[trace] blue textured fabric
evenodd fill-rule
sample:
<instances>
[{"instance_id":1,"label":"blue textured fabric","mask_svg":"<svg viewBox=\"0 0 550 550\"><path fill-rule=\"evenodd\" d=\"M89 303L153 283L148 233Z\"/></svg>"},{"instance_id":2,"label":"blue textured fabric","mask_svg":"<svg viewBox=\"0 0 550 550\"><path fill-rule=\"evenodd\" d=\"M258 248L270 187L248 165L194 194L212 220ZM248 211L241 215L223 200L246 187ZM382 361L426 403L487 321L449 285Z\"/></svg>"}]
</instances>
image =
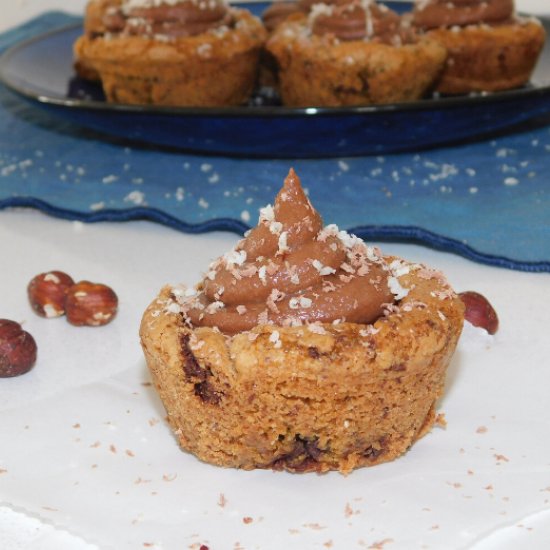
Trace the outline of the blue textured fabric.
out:
<instances>
[{"instance_id":1,"label":"blue textured fabric","mask_svg":"<svg viewBox=\"0 0 550 550\"><path fill-rule=\"evenodd\" d=\"M327 223L335 223L369 240L415 242L456 253L481 263L526 271L550 271L550 128L541 121L527 129L472 143L412 153L374 157L285 160L242 159L186 154L182 152L145 146L103 136L61 120L23 101L0 85L0 208L31 207L59 217L90 222L149 219L188 233L223 230L240 233L256 222L259 208L272 201L291 165L296 169L313 202ZM0 36L0 50L28 37L73 22L76 18L52 11Z\"/></svg>"}]
</instances>

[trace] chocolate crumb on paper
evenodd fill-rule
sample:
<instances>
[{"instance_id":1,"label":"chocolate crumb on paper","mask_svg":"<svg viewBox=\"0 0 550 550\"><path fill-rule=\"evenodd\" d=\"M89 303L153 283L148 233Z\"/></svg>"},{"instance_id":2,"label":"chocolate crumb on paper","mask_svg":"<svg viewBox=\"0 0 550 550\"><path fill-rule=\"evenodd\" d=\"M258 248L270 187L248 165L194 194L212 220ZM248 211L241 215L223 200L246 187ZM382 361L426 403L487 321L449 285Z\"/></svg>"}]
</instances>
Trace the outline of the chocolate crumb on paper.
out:
<instances>
[{"instance_id":1,"label":"chocolate crumb on paper","mask_svg":"<svg viewBox=\"0 0 550 550\"><path fill-rule=\"evenodd\" d=\"M311 523L308 523L301 525L305 528L311 529L316 531L321 530L323 530L327 528L328 527L315 522Z\"/></svg>"},{"instance_id":2,"label":"chocolate crumb on paper","mask_svg":"<svg viewBox=\"0 0 550 550\"><path fill-rule=\"evenodd\" d=\"M368 545L369 550L384 550L385 546L394 542L394 539L390 538L386 538L382 540L374 542L369 546Z\"/></svg>"},{"instance_id":3,"label":"chocolate crumb on paper","mask_svg":"<svg viewBox=\"0 0 550 550\"><path fill-rule=\"evenodd\" d=\"M503 462L509 462L509 458L502 454L495 453L493 456L494 456L497 461L497 464L499 464Z\"/></svg>"},{"instance_id":4,"label":"chocolate crumb on paper","mask_svg":"<svg viewBox=\"0 0 550 550\"><path fill-rule=\"evenodd\" d=\"M153 481L150 479L146 479L139 477L134 481L134 484L138 485L147 483L151 483Z\"/></svg>"}]
</instances>

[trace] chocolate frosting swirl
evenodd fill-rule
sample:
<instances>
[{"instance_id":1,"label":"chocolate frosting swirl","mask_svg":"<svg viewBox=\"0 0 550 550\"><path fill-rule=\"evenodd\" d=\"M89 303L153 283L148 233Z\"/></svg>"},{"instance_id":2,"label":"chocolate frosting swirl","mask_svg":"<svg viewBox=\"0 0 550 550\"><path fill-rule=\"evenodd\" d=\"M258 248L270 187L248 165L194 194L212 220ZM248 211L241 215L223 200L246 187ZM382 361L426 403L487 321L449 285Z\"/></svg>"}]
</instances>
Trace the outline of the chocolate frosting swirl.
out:
<instances>
[{"instance_id":1,"label":"chocolate frosting swirl","mask_svg":"<svg viewBox=\"0 0 550 550\"><path fill-rule=\"evenodd\" d=\"M393 43L399 32L401 18L397 13L383 5L379 5L368 0L350 0L313 6L310 17L312 32L316 35L326 35L330 34L343 41L364 40L371 40L386 43Z\"/></svg>"},{"instance_id":2,"label":"chocolate frosting swirl","mask_svg":"<svg viewBox=\"0 0 550 550\"><path fill-rule=\"evenodd\" d=\"M268 31L272 31L282 22L287 19L288 16L302 12L297 2L293 1L275 1L266 8L262 14L262 21Z\"/></svg>"},{"instance_id":3,"label":"chocolate frosting swirl","mask_svg":"<svg viewBox=\"0 0 550 550\"><path fill-rule=\"evenodd\" d=\"M363 241L332 226L323 227L322 219L305 195L297 175L291 170L273 206L262 209L259 224L229 253L214 262L202 283L197 286L198 292L181 302L185 316L193 326L217 326L222 333L233 334L252 329L255 325L269 324L289 326L318 322L327 323L339 320L358 323L371 323L383 313L384 305L393 302L393 295L388 286L388 269L385 262L372 247L367 247Z\"/></svg>"},{"instance_id":4,"label":"chocolate frosting swirl","mask_svg":"<svg viewBox=\"0 0 550 550\"><path fill-rule=\"evenodd\" d=\"M104 23L108 32L132 35L151 36L163 36L174 38L197 35L224 25L231 25L232 18L227 5L223 0L173 0L164 2L127 0L119 9L111 10L104 16Z\"/></svg>"},{"instance_id":5,"label":"chocolate frosting swirl","mask_svg":"<svg viewBox=\"0 0 550 550\"><path fill-rule=\"evenodd\" d=\"M440 27L461 26L480 24L496 24L505 22L511 19L514 13L514 0L417 0L413 12L413 21L416 26L428 29Z\"/></svg>"}]
</instances>

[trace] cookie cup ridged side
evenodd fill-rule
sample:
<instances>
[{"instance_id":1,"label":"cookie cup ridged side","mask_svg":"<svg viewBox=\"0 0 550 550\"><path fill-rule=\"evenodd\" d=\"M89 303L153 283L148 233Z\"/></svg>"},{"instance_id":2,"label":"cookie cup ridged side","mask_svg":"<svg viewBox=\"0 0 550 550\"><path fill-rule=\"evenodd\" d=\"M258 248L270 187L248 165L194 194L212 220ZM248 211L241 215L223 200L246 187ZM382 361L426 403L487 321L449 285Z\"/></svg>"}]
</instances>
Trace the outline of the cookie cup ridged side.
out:
<instances>
[{"instance_id":1,"label":"cookie cup ridged side","mask_svg":"<svg viewBox=\"0 0 550 550\"><path fill-rule=\"evenodd\" d=\"M340 106L397 103L417 100L427 93L443 68L446 55L444 47L432 40L422 39L415 43L398 46L366 41L336 41L330 38L308 34L304 23L290 21L280 25L266 44L266 49L276 60L278 68L279 87L283 104L290 106Z\"/></svg>"},{"instance_id":2,"label":"cookie cup ridged side","mask_svg":"<svg viewBox=\"0 0 550 550\"><path fill-rule=\"evenodd\" d=\"M247 101L253 91L257 81L259 53L266 37L266 32L260 21L247 11L234 8L232 12L237 22L234 27L218 31L210 31L198 35L166 40L140 36L108 35L94 38L82 35L75 43L74 50L76 59L86 59L99 75L108 101L131 104L148 104L168 106L221 106L238 105Z\"/></svg>"},{"instance_id":3,"label":"cookie cup ridged side","mask_svg":"<svg viewBox=\"0 0 550 550\"><path fill-rule=\"evenodd\" d=\"M123 0L90 0L86 5L83 24L84 30L84 35L88 37L88 40L92 39L107 32L104 22L104 17L107 13L109 9L118 7ZM79 43L78 51L74 48L75 52L74 67L79 77L87 80L96 81L100 80L99 74L93 67L92 61L87 58L83 46L86 42L82 39L78 39Z\"/></svg>"},{"instance_id":4,"label":"cookie cup ridged side","mask_svg":"<svg viewBox=\"0 0 550 550\"><path fill-rule=\"evenodd\" d=\"M96 36L108 32L104 19L110 10L118 8L122 4L123 0L90 0L86 3L84 18L84 30L85 34Z\"/></svg>"},{"instance_id":5,"label":"cookie cup ridged side","mask_svg":"<svg viewBox=\"0 0 550 550\"><path fill-rule=\"evenodd\" d=\"M462 28L438 29L428 32L427 36L443 45L448 50L448 60L435 89L442 94L461 94L477 91L496 91L516 88L525 84L529 81L545 42L545 30L536 19L520 19L515 23L492 26L486 25L474 25Z\"/></svg>"},{"instance_id":6,"label":"cookie cup ridged side","mask_svg":"<svg viewBox=\"0 0 550 550\"><path fill-rule=\"evenodd\" d=\"M165 308L170 302L170 287L165 287L144 313L140 331L142 346L156 388L168 413L167 417L182 448L206 462L221 466L249 469L260 468L284 469L293 472L338 470L345 474L356 468L392 460L401 455L433 425L436 402L443 392L446 370L460 335L463 321L463 303L439 276L421 267L416 267L408 274L399 278L401 284L411 289L397 307L371 325L346 323L286 328L267 325L230 337L209 328L188 328L179 313L168 313Z\"/></svg>"}]
</instances>

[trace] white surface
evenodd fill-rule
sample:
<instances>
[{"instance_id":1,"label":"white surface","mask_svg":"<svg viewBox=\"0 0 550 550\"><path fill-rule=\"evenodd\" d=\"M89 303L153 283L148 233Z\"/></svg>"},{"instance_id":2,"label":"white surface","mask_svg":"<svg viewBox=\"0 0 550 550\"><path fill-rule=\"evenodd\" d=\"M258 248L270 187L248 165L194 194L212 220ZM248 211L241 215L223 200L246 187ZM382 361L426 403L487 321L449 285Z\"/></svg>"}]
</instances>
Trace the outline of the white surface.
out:
<instances>
[{"instance_id":1,"label":"white surface","mask_svg":"<svg viewBox=\"0 0 550 550\"><path fill-rule=\"evenodd\" d=\"M384 250L443 269L457 290L476 289L490 298L499 313L502 327L495 337L467 326L449 372L447 390L440 407L449 422L446 430L437 429L416 444L406 456L392 463L355 472L347 477L225 470L202 464L179 450L163 419L163 409L151 388L136 334L143 309L165 282L195 283L210 260L230 247L237 237L227 234L187 236L147 223L84 225L49 218L32 211L4 211L0 213L0 316L21 321L39 342L38 363L30 373L15 379L0 379L0 549L5 550L197 549L204 543L212 550L234 549L261 550L345 548L512 550L518 548L547 549L550 541L550 411L547 394L550 383L548 331L550 294L550 277L484 267L453 256L414 246L384 246ZM74 328L63 319L47 320L34 316L26 300L26 284L36 273L61 268L79 279L86 278L111 285L120 296L120 312L114 323L102 328ZM21 0L2 4L0 32L49 8L82 12L84 0ZM526 0L516 3L523 11L550 13L549 0Z\"/></svg>"},{"instance_id":2,"label":"white surface","mask_svg":"<svg viewBox=\"0 0 550 550\"><path fill-rule=\"evenodd\" d=\"M547 396L550 379L547 336L550 276L483 267L457 257L414 246L384 246L384 250L443 269L457 290L475 289L491 299L500 316L501 328L494 338L468 325L450 369L446 393L439 407L449 421L447 429L435 429L399 460L348 475L296 475L263 471L243 472L209 466L180 451L163 419L164 411L150 385L137 334L141 313L164 283L195 282L210 260L228 249L237 239L233 234L185 235L145 222L87 225L49 218L31 210L0 212L0 255L3 267L0 289L1 316L20 321L35 336L40 351L33 371L18 378L0 380L0 540L0 549L71 550L152 548L169 550L196 549L204 543L212 550L236 548L270 550L321 548L387 548L476 549L547 548L550 540L550 412ZM73 328L64 319L46 320L31 313L24 288L33 275L51 269L63 269L75 277L108 283L120 296L120 316L104 328Z\"/></svg>"},{"instance_id":3,"label":"white surface","mask_svg":"<svg viewBox=\"0 0 550 550\"><path fill-rule=\"evenodd\" d=\"M3 0L1 8L0 19L0 32L16 25L47 10L60 10L75 14L82 14L87 0ZM550 9L549 0L516 0L517 9L526 13L541 14L550 14Z\"/></svg>"}]
</instances>

